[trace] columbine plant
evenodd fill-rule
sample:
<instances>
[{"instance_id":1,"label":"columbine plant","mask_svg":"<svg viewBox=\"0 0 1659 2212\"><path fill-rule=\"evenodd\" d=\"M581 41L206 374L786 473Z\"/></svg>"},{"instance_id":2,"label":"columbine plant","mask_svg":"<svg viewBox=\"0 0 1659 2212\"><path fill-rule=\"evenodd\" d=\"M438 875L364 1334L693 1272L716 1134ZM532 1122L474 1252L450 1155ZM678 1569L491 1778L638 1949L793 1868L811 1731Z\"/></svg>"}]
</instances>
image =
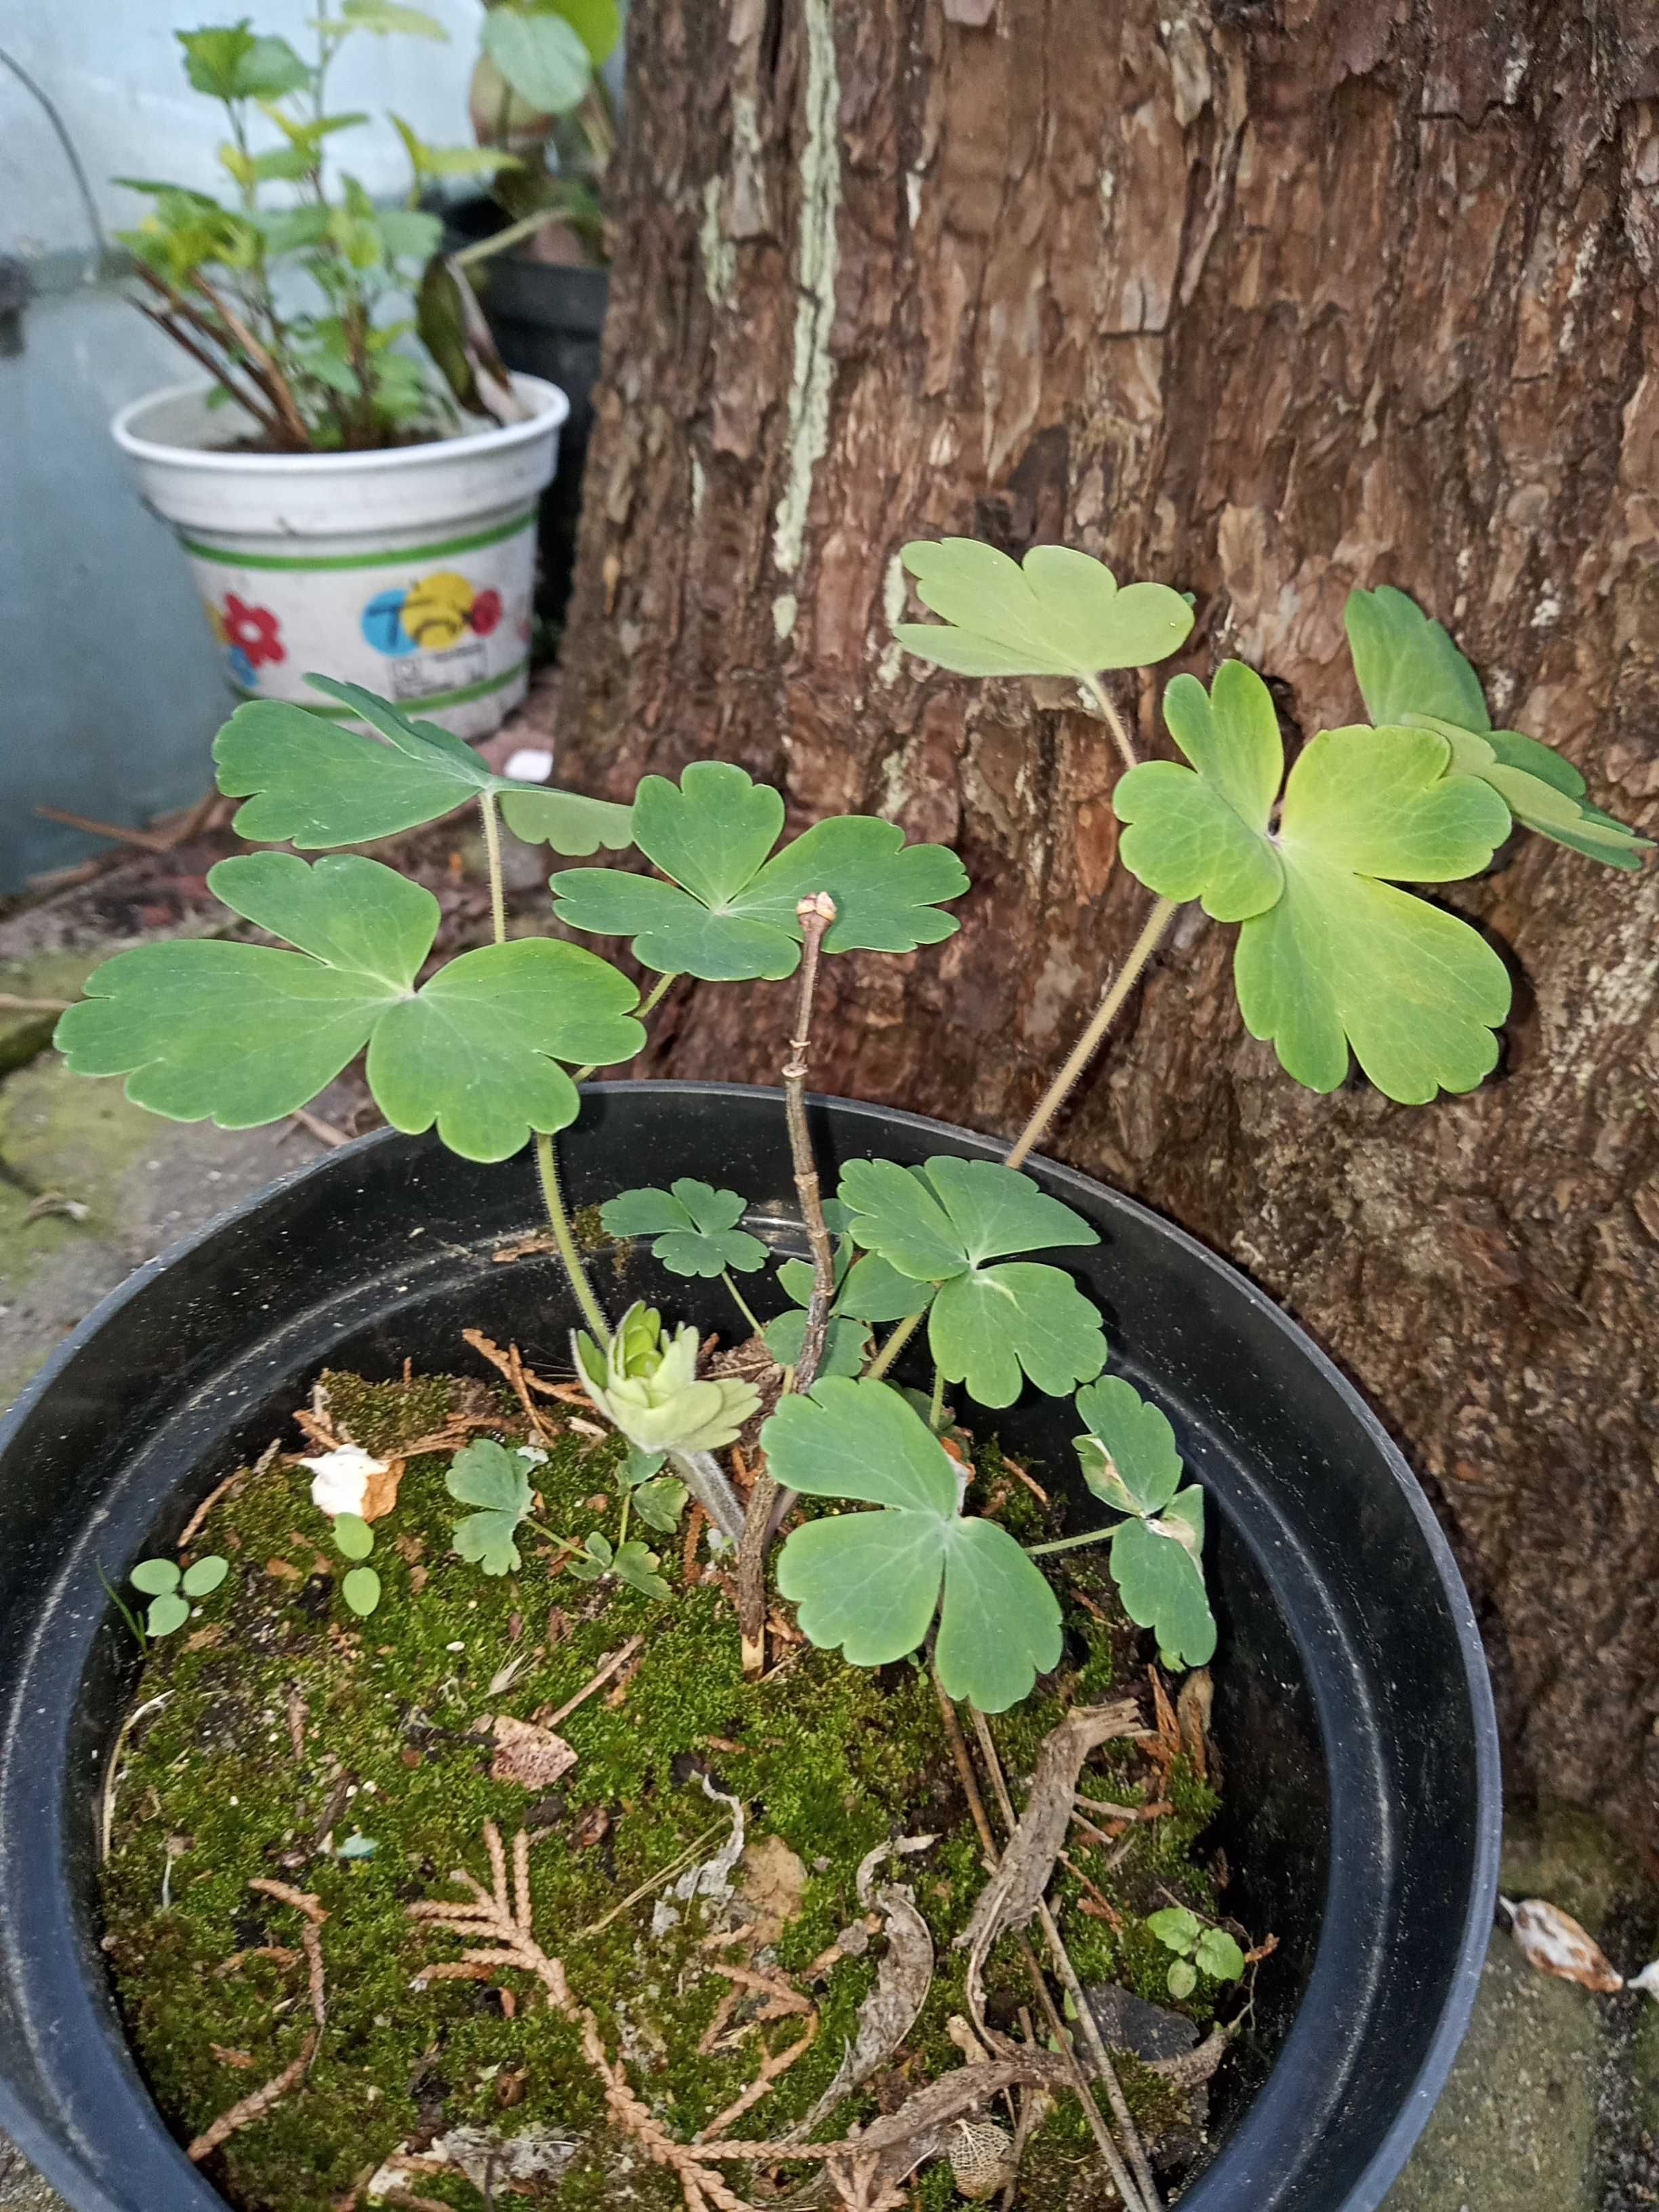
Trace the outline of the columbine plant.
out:
<instances>
[{"instance_id":1,"label":"columbine plant","mask_svg":"<svg viewBox=\"0 0 1659 2212\"><path fill-rule=\"evenodd\" d=\"M1518 821L1586 857L1633 868L1648 844L1588 803L1577 773L1532 737L1492 728L1478 679L1444 631L1398 591L1354 592L1347 619L1358 688L1373 720L1316 733L1289 769L1267 686L1240 661L1169 683L1163 714L1181 759L1143 762L1101 678L1167 658L1191 631L1189 602L1155 582L1127 586L1085 553L1042 546L1018 564L990 547L960 538L904 549L931 622L897 629L911 653L956 672L1075 681L1107 722L1125 764L1115 793L1124 864L1156 896L1138 941L1005 1160L851 1161L826 1197L807 1132L804 1089L820 961L858 951L906 954L951 935L967 879L956 856L870 816L830 818L783 843L784 801L738 767L711 762L641 781L630 808L504 782L456 738L351 686L313 679L381 741L275 702L244 705L215 750L242 836L313 849L374 840L477 803L489 861L495 940L418 979L436 937L437 902L374 860L264 853L220 862L209 882L233 912L294 948L216 939L139 946L100 967L57 1034L73 1069L125 1078L132 1099L172 1116L248 1127L302 1108L366 1046L366 1079L388 1121L479 1161L505 1160L532 1141L550 1228L585 1326L572 1338L576 1370L593 1406L627 1441L619 1529L577 1542L532 1521L532 1455L478 1440L453 1461L457 1551L493 1575L522 1570L517 1532L536 1528L580 1580L617 1579L654 1598L669 1588L628 1516L668 1534L694 1497L734 1558L745 1663L763 1664L769 1557L797 1496L873 1510L823 1513L792 1528L778 1553L775 1582L811 1641L872 1667L930 1648L942 1690L986 1713L1015 1704L1060 1659L1060 1611L1039 1559L1103 1539L1124 1605L1172 1668L1205 1664L1217 1641L1202 1576L1205 1507L1167 1415L1108 1365L1103 1319L1063 1264L1097 1232L1021 1170L1185 901L1237 929L1234 973L1243 1019L1298 1082L1329 1091L1358 1067L1383 1095L1410 1104L1475 1086L1494 1066L1510 989L1504 963L1470 925L1404 888L1478 874ZM714 985L798 978L784 1103L809 1259L787 1258L763 1296L769 1248L744 1224L744 1197L689 1178L620 1191L601 1210L613 1237L645 1238L671 1275L723 1280L744 1328L769 1352L757 1474L744 1501L721 1459L764 1403L753 1374L708 1373L694 1326L635 1303L613 1325L586 1275L566 1209L553 1139L580 1112L576 1079L638 1052L647 1017L677 976ZM1075 1399L1079 1463L1108 1525L1030 1548L963 1504L967 1476L945 1441L947 1383L989 1410L1032 1391ZM506 937L499 814L521 836L573 858L635 847L654 874L589 865L552 876L556 916L567 928L624 939L656 981L646 996L614 964L561 939ZM1164 1916L1153 1932L1177 1954L1170 1984L1237 1972L1231 1937ZM933 1370L931 1398L884 1379L920 1337Z\"/></svg>"}]
</instances>

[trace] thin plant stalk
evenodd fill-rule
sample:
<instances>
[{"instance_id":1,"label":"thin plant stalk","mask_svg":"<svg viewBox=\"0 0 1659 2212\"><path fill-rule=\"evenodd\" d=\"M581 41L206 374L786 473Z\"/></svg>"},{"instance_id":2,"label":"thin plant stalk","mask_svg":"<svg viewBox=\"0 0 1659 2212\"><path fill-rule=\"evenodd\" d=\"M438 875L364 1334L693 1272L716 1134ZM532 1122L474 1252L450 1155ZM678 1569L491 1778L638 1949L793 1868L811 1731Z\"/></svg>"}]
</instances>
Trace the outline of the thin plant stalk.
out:
<instances>
[{"instance_id":1,"label":"thin plant stalk","mask_svg":"<svg viewBox=\"0 0 1659 2212\"><path fill-rule=\"evenodd\" d=\"M811 1253L813 1278L800 1353L794 1364L790 1388L802 1393L810 1390L822 1361L836 1286L833 1245L824 1215L805 1102L805 1083L818 963L824 933L836 919L836 903L826 891L804 896L795 909L802 927L803 946L796 1023L783 1073L793 1176ZM765 1564L771 1537L793 1499L763 1464L750 1489L737 1567L738 1604L744 1671L752 1680L764 1669Z\"/></svg>"},{"instance_id":2,"label":"thin plant stalk","mask_svg":"<svg viewBox=\"0 0 1659 2212\"><path fill-rule=\"evenodd\" d=\"M494 941L498 945L507 942L504 880L503 877L499 822L494 793L487 790L478 793L478 805L483 824L489 872Z\"/></svg>"},{"instance_id":3,"label":"thin plant stalk","mask_svg":"<svg viewBox=\"0 0 1659 2212\"><path fill-rule=\"evenodd\" d=\"M864 1379L878 1379L885 1375L924 1317L926 1309L899 1322L864 1371Z\"/></svg>"},{"instance_id":4,"label":"thin plant stalk","mask_svg":"<svg viewBox=\"0 0 1659 2212\"><path fill-rule=\"evenodd\" d=\"M929 1425L937 1433L944 1425L944 1388L945 1381L942 1368L936 1364L929 1412Z\"/></svg>"},{"instance_id":5,"label":"thin plant stalk","mask_svg":"<svg viewBox=\"0 0 1659 2212\"><path fill-rule=\"evenodd\" d=\"M1038 1901L1037 1916L1054 1967L1077 2014L1078 2022L1104 2087L1147 2212L1161 2212L1162 2202L1144 2145L1112 2064L1097 2021L1045 1899ZM1016 1816L988 1722L977 1707L969 1708L977 1741L1011 1838L1017 1826Z\"/></svg>"},{"instance_id":6,"label":"thin plant stalk","mask_svg":"<svg viewBox=\"0 0 1659 2212\"><path fill-rule=\"evenodd\" d=\"M1073 1048L1049 1085L1005 1158L1005 1165L1018 1169L1048 1129L1062 1103L1087 1066L1140 978L1176 911L1176 902L1161 897L1155 902L1140 933Z\"/></svg>"},{"instance_id":7,"label":"thin plant stalk","mask_svg":"<svg viewBox=\"0 0 1659 2212\"><path fill-rule=\"evenodd\" d=\"M1028 1556L1036 1557L1068 1551L1108 1540L1117 1533L1117 1528L1126 1524L1120 1523L1024 1547Z\"/></svg>"},{"instance_id":8,"label":"thin plant stalk","mask_svg":"<svg viewBox=\"0 0 1659 2212\"><path fill-rule=\"evenodd\" d=\"M536 1161L546 1212L556 1249L573 1291L584 1318L602 1350L608 1350L612 1337L610 1327L584 1268L563 1200L552 1139L548 1133L538 1132L535 1138Z\"/></svg>"},{"instance_id":9,"label":"thin plant stalk","mask_svg":"<svg viewBox=\"0 0 1659 2212\"><path fill-rule=\"evenodd\" d=\"M1138 763L1138 758L1129 733L1121 716L1097 676L1090 675L1081 678L1084 688L1088 691L1109 727L1127 769L1132 770Z\"/></svg>"},{"instance_id":10,"label":"thin plant stalk","mask_svg":"<svg viewBox=\"0 0 1659 2212\"><path fill-rule=\"evenodd\" d=\"M763 1326L739 1290L729 1269L721 1271L721 1279L747 1323L757 1336L763 1334Z\"/></svg>"}]
</instances>

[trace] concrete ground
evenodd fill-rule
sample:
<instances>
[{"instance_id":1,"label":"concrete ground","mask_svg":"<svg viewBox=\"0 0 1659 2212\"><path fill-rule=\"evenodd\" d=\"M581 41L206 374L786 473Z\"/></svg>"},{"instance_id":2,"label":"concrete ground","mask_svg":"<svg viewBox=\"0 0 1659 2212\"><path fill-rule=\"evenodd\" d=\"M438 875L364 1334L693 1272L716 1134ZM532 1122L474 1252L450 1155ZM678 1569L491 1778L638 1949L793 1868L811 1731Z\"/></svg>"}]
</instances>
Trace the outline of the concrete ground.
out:
<instances>
[{"instance_id":1,"label":"concrete ground","mask_svg":"<svg viewBox=\"0 0 1659 2212\"><path fill-rule=\"evenodd\" d=\"M160 1121L126 1103L118 1085L71 1079L46 1047L51 1011L8 1008L6 1000L70 999L107 944L91 944L71 916L51 927L27 915L0 927L0 1409L98 1298L143 1260L321 1149L304 1130L229 1133ZM1659 2004L1642 1996L1603 1997L1536 1973L1503 1934L1494 1935L1474 2024L1447 2091L1414 2157L1387 2202L1387 2212L1629 2212L1659 2204ZM1638 1868L1591 1819L1566 1814L1510 1821L1504 1878L1507 1895L1550 1898L1580 1918L1626 1972L1659 1951L1659 1905ZM60 2202L0 2137L0 2212L64 2212Z\"/></svg>"}]
</instances>

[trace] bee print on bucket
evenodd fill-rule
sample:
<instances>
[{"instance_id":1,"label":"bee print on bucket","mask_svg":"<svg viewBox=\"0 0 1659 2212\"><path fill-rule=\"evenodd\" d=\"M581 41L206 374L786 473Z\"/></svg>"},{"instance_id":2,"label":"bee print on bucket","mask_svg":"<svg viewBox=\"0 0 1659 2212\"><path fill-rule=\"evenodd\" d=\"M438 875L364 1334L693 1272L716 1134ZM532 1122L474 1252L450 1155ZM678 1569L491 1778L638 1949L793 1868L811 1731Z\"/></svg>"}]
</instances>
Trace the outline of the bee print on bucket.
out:
<instances>
[{"instance_id":1,"label":"bee print on bucket","mask_svg":"<svg viewBox=\"0 0 1659 2212\"><path fill-rule=\"evenodd\" d=\"M501 592L492 587L479 588L457 570L439 570L407 586L378 591L362 609L360 629L368 643L391 662L392 691L398 697L414 697L450 687L483 672L483 641L496 630L503 617Z\"/></svg>"}]
</instances>

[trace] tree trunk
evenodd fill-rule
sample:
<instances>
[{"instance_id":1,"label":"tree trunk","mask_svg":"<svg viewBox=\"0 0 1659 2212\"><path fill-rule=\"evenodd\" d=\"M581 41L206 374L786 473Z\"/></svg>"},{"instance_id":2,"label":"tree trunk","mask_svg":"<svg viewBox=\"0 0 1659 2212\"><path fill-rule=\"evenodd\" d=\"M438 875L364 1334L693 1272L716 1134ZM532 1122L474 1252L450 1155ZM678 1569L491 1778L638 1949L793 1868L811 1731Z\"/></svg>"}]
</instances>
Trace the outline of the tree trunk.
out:
<instances>
[{"instance_id":1,"label":"tree trunk","mask_svg":"<svg viewBox=\"0 0 1659 2212\"><path fill-rule=\"evenodd\" d=\"M975 885L946 946L828 963L811 1080L995 1131L1013 1130L1140 925L1149 897L1115 863L1115 754L1102 724L1054 691L959 681L905 659L887 635L907 600L897 549L916 535L1062 541L1197 593L1197 629L1177 667L1242 655L1269 678L1291 738L1359 716L1340 621L1350 585L1396 582L1448 623L1483 672L1496 717L1560 747L1611 811L1651 825L1659 787L1659 371L1650 361L1659 257L1659 58L1645 0L632 0L629 144L619 179L619 249L562 715L562 767L596 790L707 757L733 758L784 788L796 827L832 810L873 810L960 851ZM1232 933L1190 909L1048 1148L1164 1209L1253 1273L1345 1364L1395 1429L1454 1536L1488 1638L1517 1784L1647 1819L1659 1770L1659 1050L1654 1040L1659 869L1620 875L1523 835L1487 877L1450 896L1510 957L1519 987L1501 1073L1474 1096L1409 1109L1356 1082L1330 1099L1300 1091L1244 1032L1230 986ZM790 986L677 991L654 1058L679 1075L778 1079ZM1151 749L1164 671L1116 690Z\"/></svg>"}]
</instances>

